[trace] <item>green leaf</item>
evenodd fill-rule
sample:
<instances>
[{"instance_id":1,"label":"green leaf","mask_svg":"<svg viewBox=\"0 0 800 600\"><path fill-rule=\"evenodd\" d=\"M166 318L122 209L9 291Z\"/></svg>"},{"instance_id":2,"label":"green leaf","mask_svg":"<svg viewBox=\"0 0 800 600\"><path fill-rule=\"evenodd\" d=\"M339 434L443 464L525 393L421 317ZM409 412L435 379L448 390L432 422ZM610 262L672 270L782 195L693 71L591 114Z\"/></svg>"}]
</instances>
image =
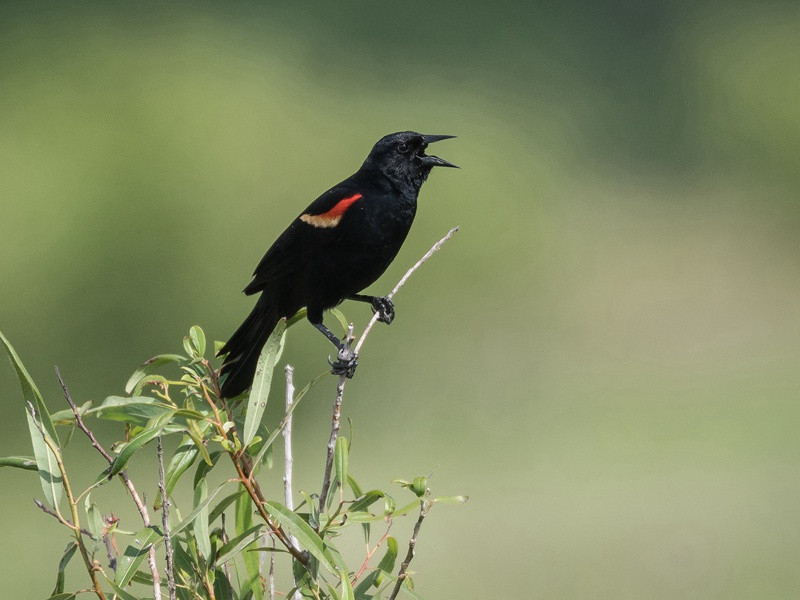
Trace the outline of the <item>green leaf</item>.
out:
<instances>
[{"instance_id":1,"label":"green leaf","mask_svg":"<svg viewBox=\"0 0 800 600\"><path fill-rule=\"evenodd\" d=\"M198 449L194 442L186 435L170 460L165 472L165 489L167 497L171 495L181 476L189 469L196 459L199 453ZM162 501L159 493L155 502L156 509L160 508Z\"/></svg>"},{"instance_id":2,"label":"green leaf","mask_svg":"<svg viewBox=\"0 0 800 600\"><path fill-rule=\"evenodd\" d=\"M85 496L84 505L85 511L87 515L87 528L96 542L100 542L102 538L103 528L102 516L95 503L91 502L91 495L90 493Z\"/></svg>"},{"instance_id":3,"label":"green leaf","mask_svg":"<svg viewBox=\"0 0 800 600\"><path fill-rule=\"evenodd\" d=\"M243 494L247 494L243 488L240 490L232 493L224 498L210 511L209 518L209 525L215 522L227 508Z\"/></svg>"},{"instance_id":4,"label":"green leaf","mask_svg":"<svg viewBox=\"0 0 800 600\"><path fill-rule=\"evenodd\" d=\"M204 499L200 504L196 505L190 513L184 517L182 521L172 529L171 534L176 535L184 529L193 523L194 519L201 510L205 509L216 496L230 481L226 481Z\"/></svg>"},{"instance_id":5,"label":"green leaf","mask_svg":"<svg viewBox=\"0 0 800 600\"><path fill-rule=\"evenodd\" d=\"M368 593L377 580L378 576L382 574L380 570L374 570L360 580L354 591L355 600L372 600L373 596L368 594Z\"/></svg>"},{"instance_id":6,"label":"green leaf","mask_svg":"<svg viewBox=\"0 0 800 600\"><path fill-rule=\"evenodd\" d=\"M346 334L348 330L350 324L346 317L342 312L342 311L337 308L332 308L329 312L336 318L342 327L343 334Z\"/></svg>"},{"instance_id":7,"label":"green leaf","mask_svg":"<svg viewBox=\"0 0 800 600\"><path fill-rule=\"evenodd\" d=\"M379 499L384 497L385 493L380 490L370 490L362 496L349 505L347 512L365 511L365 510Z\"/></svg>"},{"instance_id":8,"label":"green leaf","mask_svg":"<svg viewBox=\"0 0 800 600\"><path fill-rule=\"evenodd\" d=\"M38 419L49 436L55 443L56 447L61 447L56 430L50 418L50 414L36 385L14 349L5 336L0 331L0 339L17 373L26 402L33 404L35 408Z\"/></svg>"},{"instance_id":9,"label":"green leaf","mask_svg":"<svg viewBox=\"0 0 800 600\"><path fill-rule=\"evenodd\" d=\"M94 414L98 418L115 421L126 422L137 425L144 426L152 419L161 417L166 414L175 412L176 408L160 402L153 398L144 396L125 397L117 396L110 396L105 399L101 405L87 410L85 414L90 415Z\"/></svg>"},{"instance_id":10,"label":"green leaf","mask_svg":"<svg viewBox=\"0 0 800 600\"><path fill-rule=\"evenodd\" d=\"M341 600L355 600L355 596L350 580L348 572L340 569L339 573L342 589Z\"/></svg>"},{"instance_id":11,"label":"green leaf","mask_svg":"<svg viewBox=\"0 0 800 600\"><path fill-rule=\"evenodd\" d=\"M459 504L464 503L468 500L468 496L459 495L455 496L443 496L434 498L432 502L435 502L449 504Z\"/></svg>"},{"instance_id":12,"label":"green leaf","mask_svg":"<svg viewBox=\"0 0 800 600\"><path fill-rule=\"evenodd\" d=\"M77 543L71 542L67 547L59 562L58 569L57 579L55 587L52 593L53 596L63 595L65 583L65 571L68 564L74 555L78 547Z\"/></svg>"},{"instance_id":13,"label":"green leaf","mask_svg":"<svg viewBox=\"0 0 800 600\"><path fill-rule=\"evenodd\" d=\"M279 503L272 501L267 501L264 505L265 510L269 513L271 517L281 525L286 532L294 536L302 548L307 550L323 565L333 574L338 574L337 568L327 546L315 531L298 515Z\"/></svg>"},{"instance_id":14,"label":"green leaf","mask_svg":"<svg viewBox=\"0 0 800 600\"><path fill-rule=\"evenodd\" d=\"M398 542L394 537L390 536L387 539L387 550L380 562L377 568L378 571L374 585L377 587L381 584L384 573L391 574L394 569L398 553Z\"/></svg>"},{"instance_id":15,"label":"green leaf","mask_svg":"<svg viewBox=\"0 0 800 600\"><path fill-rule=\"evenodd\" d=\"M248 398L242 442L246 446L253 440L263 415L267 403L272 381L275 366L283 350L286 330L286 319L281 319L267 340L261 352L257 365L253 384Z\"/></svg>"},{"instance_id":16,"label":"green leaf","mask_svg":"<svg viewBox=\"0 0 800 600\"><path fill-rule=\"evenodd\" d=\"M334 453L334 470L335 478L332 487L334 489L338 486L342 486L347 480L349 446L346 438L342 436L339 436L336 441Z\"/></svg>"},{"instance_id":17,"label":"green leaf","mask_svg":"<svg viewBox=\"0 0 800 600\"><path fill-rule=\"evenodd\" d=\"M36 422L28 410L26 410L28 426L41 483L45 499L51 507L55 507L60 501L63 491L63 484L55 456L45 442L42 434L36 424L37 421L46 434L52 441L56 447L60 447L59 439L49 413L39 390L11 344L0 331L0 339L16 371L26 403L32 405L36 414Z\"/></svg>"},{"instance_id":18,"label":"green leaf","mask_svg":"<svg viewBox=\"0 0 800 600\"><path fill-rule=\"evenodd\" d=\"M206 340L204 332L201 327L194 325L190 328L189 337L193 347L196 351L196 355L199 357L203 357L206 349Z\"/></svg>"},{"instance_id":19,"label":"green leaf","mask_svg":"<svg viewBox=\"0 0 800 600\"><path fill-rule=\"evenodd\" d=\"M200 507L194 520L193 526L193 530L198 549L208 561L211 557L211 544L209 532L209 511L207 502L203 507L204 502L208 497L208 489L205 477L200 479L197 483L194 490L194 504L195 508Z\"/></svg>"},{"instance_id":20,"label":"green leaf","mask_svg":"<svg viewBox=\"0 0 800 600\"><path fill-rule=\"evenodd\" d=\"M253 504L243 485L240 485L240 493L237 497L235 507L235 531L238 537L246 536L248 532L252 531L253 525ZM247 580L244 586L248 587L253 593L256 598L262 597L264 591L260 576L259 556L251 551L244 554L244 561L247 574ZM243 549L250 544L245 544Z\"/></svg>"},{"instance_id":21,"label":"green leaf","mask_svg":"<svg viewBox=\"0 0 800 600\"><path fill-rule=\"evenodd\" d=\"M138 600L137 598L128 592L123 589L112 580L107 578L107 580L112 587L115 593L119 598L121 600Z\"/></svg>"},{"instance_id":22,"label":"green leaf","mask_svg":"<svg viewBox=\"0 0 800 600\"><path fill-rule=\"evenodd\" d=\"M51 508L55 508L59 503L63 493L63 477L59 469L56 456L46 442L44 436L48 434L36 424L36 422L28 409L26 413L27 421L40 480L45 499Z\"/></svg>"},{"instance_id":23,"label":"green leaf","mask_svg":"<svg viewBox=\"0 0 800 600\"><path fill-rule=\"evenodd\" d=\"M128 394L133 394L146 375L154 369L170 363L178 363L185 362L189 359L181 355L173 354L162 354L151 358L143 363L133 374L125 385L125 392Z\"/></svg>"},{"instance_id":24,"label":"green leaf","mask_svg":"<svg viewBox=\"0 0 800 600\"><path fill-rule=\"evenodd\" d=\"M264 524L258 524L231 539L220 548L215 559L214 564L219 566L234 558L244 551L247 547L255 542L260 538L261 532L265 526ZM257 568L258 564L258 555L254 553L246 553L245 559L250 556L255 558L256 568L256 575L258 572Z\"/></svg>"},{"instance_id":25,"label":"green leaf","mask_svg":"<svg viewBox=\"0 0 800 600\"><path fill-rule=\"evenodd\" d=\"M263 445L254 460L254 464L259 464L263 459L265 454L271 447L277 437L284 429L288 421L288 417L294 412L300 402L310 389L320 381L329 375L329 371L325 371L306 384L300 391L295 394L294 401L289 411L285 413L284 417L277 428L271 433L269 437Z\"/></svg>"},{"instance_id":26,"label":"green leaf","mask_svg":"<svg viewBox=\"0 0 800 600\"><path fill-rule=\"evenodd\" d=\"M5 457L0 457L0 467L12 467L26 470L37 471L38 469L35 458L31 457L13 456L9 456Z\"/></svg>"},{"instance_id":27,"label":"green leaf","mask_svg":"<svg viewBox=\"0 0 800 600\"><path fill-rule=\"evenodd\" d=\"M127 443L124 446L110 467L107 477L109 479L123 470L133 455L146 444L160 435L162 431L161 426L153 429L145 429L135 436Z\"/></svg>"},{"instance_id":28,"label":"green leaf","mask_svg":"<svg viewBox=\"0 0 800 600\"><path fill-rule=\"evenodd\" d=\"M135 534L134 543L129 545L119 559L115 579L116 585L123 589L128 584L133 576L136 572L149 551L150 547L160 541L163 537L156 528L151 526L143 529Z\"/></svg>"},{"instance_id":29,"label":"green leaf","mask_svg":"<svg viewBox=\"0 0 800 600\"><path fill-rule=\"evenodd\" d=\"M235 600L235 592L223 569L217 568L214 572L214 594L215 600Z\"/></svg>"},{"instance_id":30,"label":"green leaf","mask_svg":"<svg viewBox=\"0 0 800 600\"><path fill-rule=\"evenodd\" d=\"M46 600L73 600L77 597L75 593L60 593L51 596Z\"/></svg>"}]
</instances>

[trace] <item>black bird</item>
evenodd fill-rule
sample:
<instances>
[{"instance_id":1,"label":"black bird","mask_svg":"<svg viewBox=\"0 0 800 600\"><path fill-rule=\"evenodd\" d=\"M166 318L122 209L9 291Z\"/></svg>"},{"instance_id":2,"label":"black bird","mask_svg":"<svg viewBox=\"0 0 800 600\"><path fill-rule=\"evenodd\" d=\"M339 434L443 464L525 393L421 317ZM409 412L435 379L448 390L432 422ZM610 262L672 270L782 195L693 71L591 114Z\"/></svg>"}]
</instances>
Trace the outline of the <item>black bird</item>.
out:
<instances>
[{"instance_id":1,"label":"black bird","mask_svg":"<svg viewBox=\"0 0 800 600\"><path fill-rule=\"evenodd\" d=\"M255 269L253 279L244 290L247 295L262 293L250 314L220 351L219 355L227 354L220 373L224 378L221 388L223 396L229 398L239 395L251 385L261 349L280 318L290 317L303 307L307 307L307 319L339 349L332 373L352 377L358 359L323 323L323 312L347 299L370 303L382 322L391 323L394 317L394 306L388 298L358 294L385 271L397 254L409 231L415 216L418 192L434 166L457 167L450 162L424 153L429 143L454 137L447 135L426 135L408 131L387 135L377 142L358 171L320 196L305 209L275 241Z\"/></svg>"}]
</instances>

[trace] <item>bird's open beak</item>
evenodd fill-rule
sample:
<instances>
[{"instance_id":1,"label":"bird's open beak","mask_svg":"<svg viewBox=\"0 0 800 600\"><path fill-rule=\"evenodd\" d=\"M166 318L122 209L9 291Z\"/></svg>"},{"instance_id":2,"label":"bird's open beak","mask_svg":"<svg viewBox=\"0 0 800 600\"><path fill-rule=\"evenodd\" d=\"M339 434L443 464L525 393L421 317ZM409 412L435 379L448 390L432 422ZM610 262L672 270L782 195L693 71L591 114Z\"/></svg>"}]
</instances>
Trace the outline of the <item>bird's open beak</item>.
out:
<instances>
[{"instance_id":1,"label":"bird's open beak","mask_svg":"<svg viewBox=\"0 0 800 600\"><path fill-rule=\"evenodd\" d=\"M436 156L430 155L423 155L421 158L423 165L430 166L441 166L446 167L459 168L458 166ZM425 143L430 144L442 140L455 138L457 136L447 135L423 135L422 137Z\"/></svg>"}]
</instances>

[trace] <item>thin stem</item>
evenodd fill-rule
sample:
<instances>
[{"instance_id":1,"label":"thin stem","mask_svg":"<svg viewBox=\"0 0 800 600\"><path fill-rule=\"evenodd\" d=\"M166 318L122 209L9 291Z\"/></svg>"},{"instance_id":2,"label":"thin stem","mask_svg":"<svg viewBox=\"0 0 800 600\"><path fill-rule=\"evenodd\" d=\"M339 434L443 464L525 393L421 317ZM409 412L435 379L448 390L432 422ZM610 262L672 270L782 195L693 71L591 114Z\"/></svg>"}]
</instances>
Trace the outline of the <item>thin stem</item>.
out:
<instances>
[{"instance_id":1,"label":"thin stem","mask_svg":"<svg viewBox=\"0 0 800 600\"><path fill-rule=\"evenodd\" d=\"M438 251L440 250L444 243L451 239L459 229L459 226L454 227L428 250L404 275L398 282L386 297L392 299L403 286L412 274L418 269ZM379 315L376 311L373 315L355 347L354 352L358 354L368 335L372 328L378 320Z\"/></svg>"},{"instance_id":2,"label":"thin stem","mask_svg":"<svg viewBox=\"0 0 800 600\"><path fill-rule=\"evenodd\" d=\"M286 390L285 401L285 411L286 419L285 426L282 432L284 440L284 478L283 476L285 506L290 510L294 511L293 492L293 463L292 440L292 408L294 397L293 367L288 364L285 367ZM293 595L293 600L301 600L301 594L297 590ZM289 535L290 542L294 545L298 545L297 539L293 536ZM293 581L295 588L297 584L296 579L293 574Z\"/></svg>"},{"instance_id":3,"label":"thin stem","mask_svg":"<svg viewBox=\"0 0 800 600\"><path fill-rule=\"evenodd\" d=\"M228 450L228 454L233 464L239 479L249 494L259 514L275 535L293 556L303 565L307 565L309 560L308 555L298 549L296 545L291 542L281 527L274 523L264 507L266 500L257 482L252 477L252 466L249 462L249 457L245 453ZM216 420L215 425L220 435L225 441L230 442L218 409L208 393L206 386L201 384L205 399L212 409Z\"/></svg>"},{"instance_id":4,"label":"thin stem","mask_svg":"<svg viewBox=\"0 0 800 600\"><path fill-rule=\"evenodd\" d=\"M337 386L337 392L333 408L332 423L331 433L327 447L326 463L322 488L319 499L319 511L321 515L325 512L330 484L334 456L336 443L340 426L341 409L343 398L344 387L347 379L345 375L340 375ZM345 347L349 350L353 340L353 323L348 326L347 334L345 340Z\"/></svg>"},{"instance_id":5,"label":"thin stem","mask_svg":"<svg viewBox=\"0 0 800 600\"><path fill-rule=\"evenodd\" d=\"M409 541L409 545L407 554L400 568L394 588L387 600L395 600L400 590L407 575L407 570L410 563L415 555L415 548L417 539L422 522L426 516L430 506L424 499L420 501L420 515L414 527L412 535Z\"/></svg>"},{"instance_id":6,"label":"thin stem","mask_svg":"<svg viewBox=\"0 0 800 600\"><path fill-rule=\"evenodd\" d=\"M391 529L393 521L389 519L387 530L372 550L369 549L369 544L367 544L367 555L359 571L356 573L351 581L351 585L355 585L356 582L367 568L368 564L372 557L379 548L386 540Z\"/></svg>"},{"instance_id":7,"label":"thin stem","mask_svg":"<svg viewBox=\"0 0 800 600\"><path fill-rule=\"evenodd\" d=\"M333 408L332 425L331 435L328 443L326 465L322 489L319 500L319 510L322 514L325 509L329 487L335 446L338 435L344 387L346 382L346 378L343 374L338 380L336 397ZM433 245L402 277L386 297L390 299L399 291L414 272L418 269L440 249L459 230L458 226L451 228L449 232ZM353 352L358 355L369 334L379 317L377 311L369 321L354 348ZM348 329L347 339L345 343L348 350L352 342L353 328L352 323Z\"/></svg>"},{"instance_id":8,"label":"thin stem","mask_svg":"<svg viewBox=\"0 0 800 600\"><path fill-rule=\"evenodd\" d=\"M162 437L158 435L157 440L157 450L159 469L159 491L161 496L162 510L162 524L165 541L166 563L166 574L168 587L168 591L170 600L176 600L176 585L174 576L173 553L172 543L169 522L169 512L170 502L166 490L163 454Z\"/></svg>"},{"instance_id":9,"label":"thin stem","mask_svg":"<svg viewBox=\"0 0 800 600\"><path fill-rule=\"evenodd\" d=\"M92 431L86 426L78 409L61 375L59 368L56 365L55 370L66 400L73 412L78 428L86 434L92 445L104 458L109 464L113 464L113 459L97 440ZM133 483L128 476L126 470L121 470L119 475L130 494L136 506L145 527L151 527L149 513L145 504L140 497ZM153 544L148 553L148 562L153 582L153 588L154 600L161 600L160 576L158 572L155 547Z\"/></svg>"}]
</instances>

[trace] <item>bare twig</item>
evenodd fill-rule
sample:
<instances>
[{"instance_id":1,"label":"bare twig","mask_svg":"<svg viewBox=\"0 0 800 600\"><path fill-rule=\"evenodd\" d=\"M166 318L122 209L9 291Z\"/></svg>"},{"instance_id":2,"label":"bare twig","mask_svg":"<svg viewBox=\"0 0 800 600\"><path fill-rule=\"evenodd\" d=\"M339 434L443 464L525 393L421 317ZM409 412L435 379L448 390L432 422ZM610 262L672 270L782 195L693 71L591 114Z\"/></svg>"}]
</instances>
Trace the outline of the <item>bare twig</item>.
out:
<instances>
[{"instance_id":1,"label":"bare twig","mask_svg":"<svg viewBox=\"0 0 800 600\"><path fill-rule=\"evenodd\" d=\"M327 498L330 486L332 468L336 443L340 426L341 407L343 398L343 393L346 380L346 375L340 375L337 387L337 392L333 408L331 433L327 447L326 464L324 475L323 484L319 499L319 511L322 515L326 511ZM348 328L344 343L348 351L353 341L353 324L351 323ZM339 482L343 485L345 482Z\"/></svg>"},{"instance_id":2,"label":"bare twig","mask_svg":"<svg viewBox=\"0 0 800 600\"><path fill-rule=\"evenodd\" d=\"M169 520L169 513L170 501L167 494L165 480L165 473L163 455L162 436L157 436L157 450L159 469L159 491L161 496L162 512L162 524L165 541L166 563L166 574L168 587L168 591L170 600L176 600L176 586L174 576L173 553Z\"/></svg>"},{"instance_id":3,"label":"bare twig","mask_svg":"<svg viewBox=\"0 0 800 600\"><path fill-rule=\"evenodd\" d=\"M432 504L427 503L424 499L420 501L420 512L419 517L414 527L412 535L409 541L409 545L407 554L400 568L394 588L387 600L395 600L407 576L407 570L409 565L415 554L415 547L417 539L422 522L426 516L429 509Z\"/></svg>"},{"instance_id":4,"label":"bare twig","mask_svg":"<svg viewBox=\"0 0 800 600\"><path fill-rule=\"evenodd\" d=\"M35 505L45 513L53 517L64 525L74 530L75 528L74 524L67 519L50 509L40 501L34 498ZM86 528L81 528L80 530L83 535L85 535L91 539L96 541L96 539Z\"/></svg>"},{"instance_id":5,"label":"bare twig","mask_svg":"<svg viewBox=\"0 0 800 600\"><path fill-rule=\"evenodd\" d=\"M385 533L375 546L370 551L368 542L367 544L367 555L361 567L351 580L351 585L354 585L361 576L368 566L370 560L375 553L388 537L390 531L393 524L393 520L389 519L388 525Z\"/></svg>"},{"instance_id":6,"label":"bare twig","mask_svg":"<svg viewBox=\"0 0 800 600\"><path fill-rule=\"evenodd\" d=\"M285 403L286 421L282 434L284 439L284 494L285 506L290 510L294 510L292 482L293 474L292 429L292 408L294 397L293 367L288 364L285 367L286 389ZM301 595L299 591L295 591L292 597L295 600L301 600ZM290 534L289 539L292 544L297 546L298 542L296 538ZM297 582L293 575L293 580L296 588Z\"/></svg>"},{"instance_id":7,"label":"bare twig","mask_svg":"<svg viewBox=\"0 0 800 600\"><path fill-rule=\"evenodd\" d=\"M448 233L432 246L430 250L411 267L398 282L392 290L386 297L392 299L413 273L435 254L448 240L452 238L459 229L457 225L451 229ZM372 328L378 320L380 315L376 312L373 316L364 330L354 349L355 354L358 354Z\"/></svg>"},{"instance_id":8,"label":"bare twig","mask_svg":"<svg viewBox=\"0 0 800 600\"><path fill-rule=\"evenodd\" d=\"M86 426L78 409L72 398L57 366L55 368L57 377L64 393L65 397L73 412L78 428L86 434L92 445L104 458L111 465L114 460L98 441L91 430ZM124 469L118 474L127 488L136 506L145 527L151 527L149 514L146 505L140 497ZM149 549L148 560L153 583L154 600L161 600L160 578L157 566L155 545Z\"/></svg>"},{"instance_id":9,"label":"bare twig","mask_svg":"<svg viewBox=\"0 0 800 600\"><path fill-rule=\"evenodd\" d=\"M269 574L269 599L274 600L276 591L275 587L274 572L274 551L270 553ZM274 537L270 536L272 537L272 546L274 550L275 544Z\"/></svg>"},{"instance_id":10,"label":"bare twig","mask_svg":"<svg viewBox=\"0 0 800 600\"><path fill-rule=\"evenodd\" d=\"M339 429L339 424L344 387L347 379L342 374L338 381L336 397L333 408L332 427L331 434L327 448L327 454L326 465L322 489L319 500L319 507L320 513L324 513L329 490L334 451ZM390 299L396 294L414 272L432 256L460 229L456 226L431 247L402 277L386 297ZM365 328L353 350L354 354L358 355L372 328L378 320L380 315L376 311ZM348 329L347 337L345 341L346 347L349 351L352 341L353 327L352 323Z\"/></svg>"}]
</instances>

